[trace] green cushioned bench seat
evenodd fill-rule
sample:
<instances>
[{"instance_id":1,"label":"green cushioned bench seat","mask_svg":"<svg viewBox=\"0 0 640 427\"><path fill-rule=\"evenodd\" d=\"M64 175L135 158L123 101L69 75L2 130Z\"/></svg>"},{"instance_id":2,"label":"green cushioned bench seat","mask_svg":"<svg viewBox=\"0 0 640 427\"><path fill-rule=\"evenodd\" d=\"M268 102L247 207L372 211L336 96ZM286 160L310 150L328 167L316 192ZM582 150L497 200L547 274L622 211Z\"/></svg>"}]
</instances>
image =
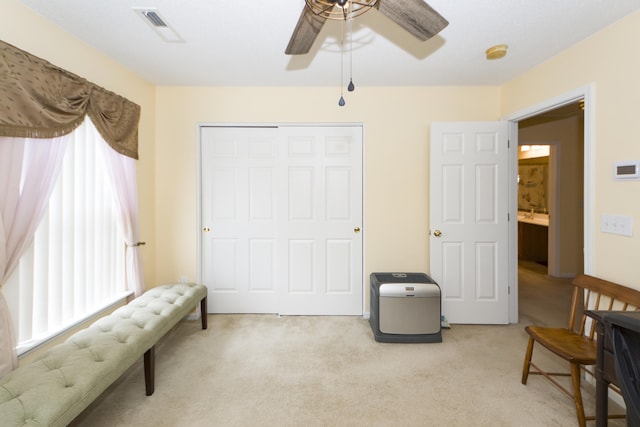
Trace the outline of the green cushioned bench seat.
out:
<instances>
[{"instance_id":1,"label":"green cushioned bench seat","mask_svg":"<svg viewBox=\"0 0 640 427\"><path fill-rule=\"evenodd\" d=\"M191 283L176 283L155 287L109 315L99 319L90 326L74 334L63 343L52 348L39 360L19 368L0 379L0 426L66 426L142 356L144 356L146 394L151 395L154 390L155 345L161 337L192 311L199 301L202 317L202 328L207 329L206 303L207 289L204 285Z\"/></svg>"}]
</instances>

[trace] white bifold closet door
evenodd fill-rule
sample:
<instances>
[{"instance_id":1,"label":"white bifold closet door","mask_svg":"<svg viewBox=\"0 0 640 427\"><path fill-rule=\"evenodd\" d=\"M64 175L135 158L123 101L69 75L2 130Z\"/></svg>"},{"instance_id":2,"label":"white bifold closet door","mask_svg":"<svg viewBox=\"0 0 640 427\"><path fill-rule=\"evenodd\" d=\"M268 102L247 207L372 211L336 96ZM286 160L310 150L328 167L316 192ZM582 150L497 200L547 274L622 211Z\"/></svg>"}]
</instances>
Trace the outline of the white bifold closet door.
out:
<instances>
[{"instance_id":1,"label":"white bifold closet door","mask_svg":"<svg viewBox=\"0 0 640 427\"><path fill-rule=\"evenodd\" d=\"M200 269L201 281L209 288L209 310L214 313L273 313L297 315L361 315L363 310L362 223L362 126L294 126L246 127L201 126L200 131L200 181L201 231Z\"/></svg>"}]
</instances>

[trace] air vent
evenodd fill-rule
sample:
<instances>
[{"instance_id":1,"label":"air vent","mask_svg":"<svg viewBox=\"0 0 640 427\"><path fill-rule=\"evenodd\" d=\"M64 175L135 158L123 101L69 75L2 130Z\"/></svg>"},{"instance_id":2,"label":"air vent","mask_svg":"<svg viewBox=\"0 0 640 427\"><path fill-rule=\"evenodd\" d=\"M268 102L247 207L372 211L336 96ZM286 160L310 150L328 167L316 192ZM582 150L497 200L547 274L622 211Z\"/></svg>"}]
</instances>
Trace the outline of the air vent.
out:
<instances>
[{"instance_id":1,"label":"air vent","mask_svg":"<svg viewBox=\"0 0 640 427\"><path fill-rule=\"evenodd\" d=\"M162 20L162 18L158 15L156 11L149 10L145 10L141 12L152 25L156 27L167 27L166 23Z\"/></svg>"},{"instance_id":2,"label":"air vent","mask_svg":"<svg viewBox=\"0 0 640 427\"><path fill-rule=\"evenodd\" d=\"M175 43L184 42L184 41L159 13L156 9L148 8L132 8L164 41Z\"/></svg>"}]
</instances>

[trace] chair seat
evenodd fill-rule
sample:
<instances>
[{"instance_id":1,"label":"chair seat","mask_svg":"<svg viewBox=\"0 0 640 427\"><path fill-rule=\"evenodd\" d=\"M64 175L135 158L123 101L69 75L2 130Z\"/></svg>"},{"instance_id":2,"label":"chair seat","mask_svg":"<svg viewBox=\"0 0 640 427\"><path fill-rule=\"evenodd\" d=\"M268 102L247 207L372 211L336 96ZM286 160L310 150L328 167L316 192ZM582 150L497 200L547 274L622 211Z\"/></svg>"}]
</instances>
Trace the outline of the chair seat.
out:
<instances>
[{"instance_id":1,"label":"chair seat","mask_svg":"<svg viewBox=\"0 0 640 427\"><path fill-rule=\"evenodd\" d=\"M573 364L588 365L594 365L596 362L596 346L595 341L589 339L589 337L578 334L565 328L554 328L534 326L528 326L524 329L533 339L541 344L547 349Z\"/></svg>"}]
</instances>

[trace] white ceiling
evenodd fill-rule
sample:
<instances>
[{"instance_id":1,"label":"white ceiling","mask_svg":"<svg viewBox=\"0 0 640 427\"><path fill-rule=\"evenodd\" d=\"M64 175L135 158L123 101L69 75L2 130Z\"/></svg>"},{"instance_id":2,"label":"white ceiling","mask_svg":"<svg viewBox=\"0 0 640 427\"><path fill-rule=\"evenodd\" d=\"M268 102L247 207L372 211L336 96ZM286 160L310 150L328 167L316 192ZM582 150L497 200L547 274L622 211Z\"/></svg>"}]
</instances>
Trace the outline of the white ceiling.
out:
<instances>
[{"instance_id":1,"label":"white ceiling","mask_svg":"<svg viewBox=\"0 0 640 427\"><path fill-rule=\"evenodd\" d=\"M305 0L255 0L243 1L221 0L118 0L98 1L76 0L19 0L24 4L96 48L155 85L254 86L336 86L348 79L350 64L348 53L344 57L344 78L340 78L341 58L340 52L341 22L328 20L308 55L286 56L284 52ZM353 41L352 64L354 84L362 86L468 85L501 85L624 16L640 9L640 0L428 0L429 4L449 21L449 25L437 36L425 42L419 42L375 9L353 21ZM184 43L167 43L134 11L134 7L154 8L183 39ZM508 54L504 59L489 61L485 59L484 51L494 44L509 44Z\"/></svg>"}]
</instances>

